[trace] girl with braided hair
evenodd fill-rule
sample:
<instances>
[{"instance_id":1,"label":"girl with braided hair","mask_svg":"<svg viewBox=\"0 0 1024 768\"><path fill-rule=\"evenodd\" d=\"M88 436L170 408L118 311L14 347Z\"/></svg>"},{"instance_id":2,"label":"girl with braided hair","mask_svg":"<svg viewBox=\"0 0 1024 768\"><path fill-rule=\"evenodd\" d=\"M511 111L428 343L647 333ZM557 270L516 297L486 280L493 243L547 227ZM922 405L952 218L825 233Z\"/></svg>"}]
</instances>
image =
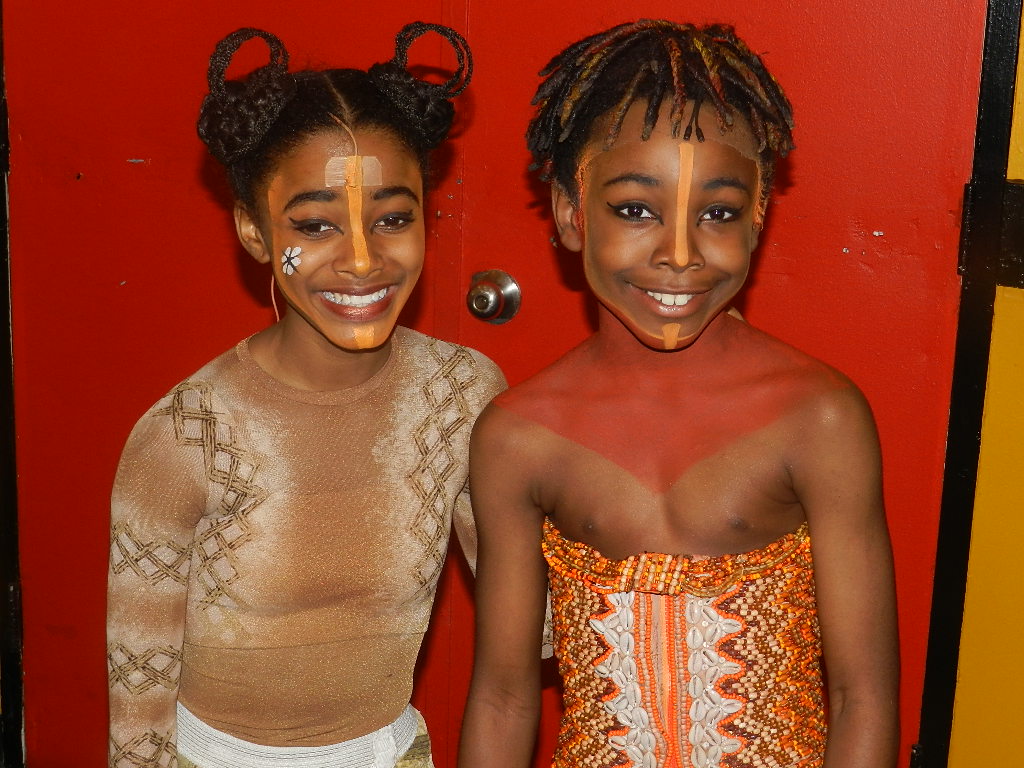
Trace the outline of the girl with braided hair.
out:
<instances>
[{"instance_id":1,"label":"girl with braided hair","mask_svg":"<svg viewBox=\"0 0 1024 768\"><path fill-rule=\"evenodd\" d=\"M554 648L563 682L564 711L553 764L559 768L732 768L882 768L895 765L898 670L892 563L881 493L879 450L872 416L861 394L844 375L746 324L725 311L745 281L762 224L775 162L792 147L790 105L763 63L729 28L644 20L621 25L571 45L544 68L527 137L535 165L552 185L553 216L563 246L581 254L587 280L600 304L597 332L546 370L497 397L476 422L471 450L471 482L479 541L475 670L464 723L460 763L464 768L527 767L539 708L539 659L546 591L550 591Z\"/></svg>"},{"instance_id":2,"label":"girl with braided hair","mask_svg":"<svg viewBox=\"0 0 1024 768\"><path fill-rule=\"evenodd\" d=\"M199 135L226 170L235 198L234 216L241 245L269 268L288 307L277 323L242 341L178 385L139 421L126 444L113 491L108 617L111 767L246 768L287 767L426 768L432 764L423 718L409 705L414 665L424 635L453 520L469 556L475 550L466 489L469 431L479 411L505 384L495 365L475 351L395 326L424 264L424 177L429 153L445 139L454 118L452 100L469 82L472 61L464 38L447 27L416 22L399 31L393 60L363 69L288 72L288 55L280 39L259 29L241 29L219 42L209 64L210 89L198 121ZM442 35L457 53L458 69L446 84L423 82L407 72L407 50L415 40L430 31ZM269 62L241 82L224 75L239 46L255 38L269 47Z\"/></svg>"}]
</instances>

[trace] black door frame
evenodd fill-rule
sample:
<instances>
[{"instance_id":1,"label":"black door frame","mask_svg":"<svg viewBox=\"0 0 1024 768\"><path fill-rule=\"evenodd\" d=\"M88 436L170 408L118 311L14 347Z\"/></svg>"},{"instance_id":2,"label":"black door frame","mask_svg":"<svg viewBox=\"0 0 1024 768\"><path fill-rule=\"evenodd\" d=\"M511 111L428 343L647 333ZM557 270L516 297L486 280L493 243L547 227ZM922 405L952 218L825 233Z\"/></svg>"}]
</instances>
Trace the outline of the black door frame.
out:
<instances>
[{"instance_id":1,"label":"black door frame","mask_svg":"<svg viewBox=\"0 0 1024 768\"><path fill-rule=\"evenodd\" d=\"M8 212L8 180L10 149L3 61L3 41L0 37L0 197L0 298L5 328L0 333L0 576L3 592L0 608L0 723L0 768L19 768L24 765L23 743L22 624L18 543L13 386L13 357L11 337L11 308Z\"/></svg>"},{"instance_id":2,"label":"black door frame","mask_svg":"<svg viewBox=\"0 0 1024 768\"><path fill-rule=\"evenodd\" d=\"M965 189L960 248L961 293L951 395L951 403L925 675L918 742L914 745L910 763L912 768L946 768L948 762L981 437L982 422L996 287L1000 285L1024 285L1021 254L1024 250L1024 185L1006 182L1011 129L1022 0L989 0L987 15L972 176Z\"/></svg>"}]
</instances>

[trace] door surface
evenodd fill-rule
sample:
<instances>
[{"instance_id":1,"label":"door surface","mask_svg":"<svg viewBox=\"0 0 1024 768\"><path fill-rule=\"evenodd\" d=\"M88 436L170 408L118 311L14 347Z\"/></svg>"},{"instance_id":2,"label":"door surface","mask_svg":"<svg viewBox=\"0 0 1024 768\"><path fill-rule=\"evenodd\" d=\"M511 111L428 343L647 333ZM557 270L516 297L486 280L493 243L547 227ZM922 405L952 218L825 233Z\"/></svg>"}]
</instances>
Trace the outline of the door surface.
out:
<instances>
[{"instance_id":1,"label":"door surface","mask_svg":"<svg viewBox=\"0 0 1024 768\"><path fill-rule=\"evenodd\" d=\"M106 746L103 620L109 488L122 444L136 418L176 382L271 319L265 275L238 248L218 178L194 132L194 118L205 87L205 62L216 40L238 26L260 26L281 36L294 53L293 66L366 64L391 57L393 33L412 18L449 23L468 34L478 64L450 161L430 200L434 224L424 280L406 320L417 328L479 348L498 362L514 384L560 355L588 334L592 313L574 257L553 245L546 190L531 178L523 138L538 70L566 43L637 15L733 23L781 81L795 106L797 149L785 165L741 309L749 321L846 372L864 390L875 411L883 443L888 511L895 549L900 603L904 742L916 734L935 544L958 289L956 270L962 186L969 176L985 6L984 0L774 0L721 0L711 14L706 3L652 0L639 9L609 0L433 0L411 4L271 1L147 3L108 0L74 5L60 0L5 1L3 23L12 144L10 200L21 568L24 594L25 736L32 768L103 765ZM416 699L432 725L437 765L452 765L471 652L471 610L466 573L457 563L449 568L420 670ZM524 308L512 322L494 327L471 318L462 306L470 274L493 266L509 270L521 282ZM550 753L558 691L547 688L542 757ZM427 67L450 64L442 46L424 42L413 59Z\"/></svg>"}]
</instances>

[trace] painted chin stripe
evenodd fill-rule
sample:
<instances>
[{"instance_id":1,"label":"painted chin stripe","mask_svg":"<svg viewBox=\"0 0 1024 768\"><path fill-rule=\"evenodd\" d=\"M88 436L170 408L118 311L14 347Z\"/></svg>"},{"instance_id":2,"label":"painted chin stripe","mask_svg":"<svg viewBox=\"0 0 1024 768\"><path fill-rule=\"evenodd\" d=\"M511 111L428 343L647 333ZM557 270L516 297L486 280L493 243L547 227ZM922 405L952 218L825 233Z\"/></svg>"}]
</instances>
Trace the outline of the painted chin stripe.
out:
<instances>
[{"instance_id":1,"label":"painted chin stripe","mask_svg":"<svg viewBox=\"0 0 1024 768\"><path fill-rule=\"evenodd\" d=\"M374 347L376 334L372 327L362 325L358 325L353 330L354 338L356 346L361 349L369 349Z\"/></svg>"},{"instance_id":2,"label":"painted chin stripe","mask_svg":"<svg viewBox=\"0 0 1024 768\"><path fill-rule=\"evenodd\" d=\"M671 350L676 348L678 341L681 325L677 323L667 323L662 326L662 336L664 349Z\"/></svg>"}]
</instances>

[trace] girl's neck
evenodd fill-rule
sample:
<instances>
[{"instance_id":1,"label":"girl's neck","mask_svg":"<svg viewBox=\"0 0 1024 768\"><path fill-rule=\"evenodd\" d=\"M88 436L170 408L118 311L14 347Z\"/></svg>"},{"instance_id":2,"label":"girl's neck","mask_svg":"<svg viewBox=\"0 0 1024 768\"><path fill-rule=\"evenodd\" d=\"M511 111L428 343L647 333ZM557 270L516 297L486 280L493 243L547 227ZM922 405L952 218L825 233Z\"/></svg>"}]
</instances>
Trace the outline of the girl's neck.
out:
<instances>
[{"instance_id":1,"label":"girl's neck","mask_svg":"<svg viewBox=\"0 0 1024 768\"><path fill-rule=\"evenodd\" d=\"M393 333L381 347L368 350L353 351L337 347L289 310L283 319L257 334L251 340L249 346L252 357L267 373L280 382L294 388L307 391L338 391L363 384L383 368L391 354Z\"/></svg>"}]
</instances>

